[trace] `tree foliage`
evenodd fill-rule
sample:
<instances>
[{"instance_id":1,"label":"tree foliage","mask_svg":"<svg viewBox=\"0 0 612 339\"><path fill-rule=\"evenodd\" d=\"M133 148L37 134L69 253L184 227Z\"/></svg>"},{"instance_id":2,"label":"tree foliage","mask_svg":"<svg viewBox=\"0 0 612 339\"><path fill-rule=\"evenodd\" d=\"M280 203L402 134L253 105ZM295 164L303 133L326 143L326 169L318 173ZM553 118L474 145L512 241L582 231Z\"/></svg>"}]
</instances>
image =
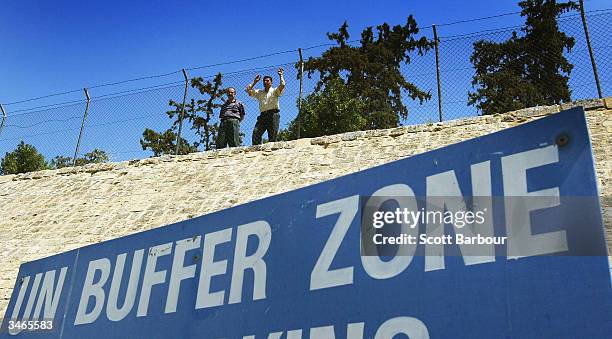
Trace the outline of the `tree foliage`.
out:
<instances>
[{"instance_id":1,"label":"tree foliage","mask_svg":"<svg viewBox=\"0 0 612 339\"><path fill-rule=\"evenodd\" d=\"M83 164L98 163L104 163L109 161L109 158L106 152L97 148L92 151L88 153L84 154L84 158L77 158L77 163L78 165L80 160Z\"/></svg>"},{"instance_id":2,"label":"tree foliage","mask_svg":"<svg viewBox=\"0 0 612 339\"><path fill-rule=\"evenodd\" d=\"M84 154L84 156L76 159L76 166L80 166L92 163L104 163L109 161L109 157L105 151L96 148L91 152ZM51 168L58 169L65 167L73 166L73 158L59 155L55 157L51 160Z\"/></svg>"},{"instance_id":3,"label":"tree foliage","mask_svg":"<svg viewBox=\"0 0 612 339\"><path fill-rule=\"evenodd\" d=\"M418 99L420 103L431 98L430 94L420 89L414 84L405 79L400 68L403 63L407 65L411 62L410 55L416 51L420 56L432 47L432 43L428 41L425 37L415 38L419 31L417 24L413 17L409 16L405 24L391 27L386 23L376 26L376 35L372 27L368 27L362 31L359 46L353 46L349 44L348 24L345 22L339 29L337 33L327 33L328 38L336 42L337 46L332 47L323 53L320 57L310 58L304 63L304 68L310 78L315 72L320 78L314 91L318 92L325 88L338 88L338 84L332 82L341 81L350 97L357 98L363 104L361 114L366 123L360 128L365 129L388 128L397 126L402 118L408 118L408 109L402 101L402 93L405 92L414 100ZM326 112L313 112L318 115Z\"/></svg>"},{"instance_id":4,"label":"tree foliage","mask_svg":"<svg viewBox=\"0 0 612 339\"><path fill-rule=\"evenodd\" d=\"M521 16L526 17L526 22L520 34L515 31L509 40L499 43L481 40L475 43L471 61L475 69L472 85L477 91L468 93L469 104L474 105L485 115L510 111L532 106L557 104L571 100L571 93L568 84L569 76L573 67L563 55L564 50L570 51L575 45L574 39L559 30L557 18L562 14L578 7L574 2L558 3L554 0L528 0L520 2Z\"/></svg>"},{"instance_id":5,"label":"tree foliage","mask_svg":"<svg viewBox=\"0 0 612 339\"><path fill-rule=\"evenodd\" d=\"M160 156L166 154L175 154L176 148L176 134L171 128L162 133L155 132L154 130L147 128L143 133L143 137L140 141L143 150L149 149L153 152L153 156ZM178 154L186 154L198 151L197 147L188 143L188 141L181 137L181 143Z\"/></svg>"},{"instance_id":6,"label":"tree foliage","mask_svg":"<svg viewBox=\"0 0 612 339\"><path fill-rule=\"evenodd\" d=\"M0 161L0 171L3 175L23 173L48 169L50 168L43 155L37 151L37 150L33 145L25 144L22 140L14 151L6 153L4 158Z\"/></svg>"},{"instance_id":7,"label":"tree foliage","mask_svg":"<svg viewBox=\"0 0 612 339\"><path fill-rule=\"evenodd\" d=\"M218 123L211 124L211 120L214 115L214 110L218 108L222 105L222 98L225 92L222 86L222 76L219 72L212 81L205 81L200 77L191 79L190 83L191 87L197 89L202 96L201 98L191 98L185 105L183 123L183 132L188 126L193 132L199 138L191 143L181 136L179 154L186 154L198 151L198 147L203 146L204 150L210 150L215 148L215 141L218 130ZM166 154L175 154L176 148L176 139L178 131L181 111L183 107L182 103L178 103L173 100L169 100L169 105L174 108L166 112L169 118L173 120L171 128L163 132L159 132L146 128L140 141L143 150L149 149L153 152L153 156L158 156Z\"/></svg>"},{"instance_id":8,"label":"tree foliage","mask_svg":"<svg viewBox=\"0 0 612 339\"><path fill-rule=\"evenodd\" d=\"M174 120L173 121L171 128L163 132L157 132L147 127L143 133L143 138L139 141L144 151L149 149L153 152L153 156L160 156L166 154L175 154L176 148L176 140L180 117L181 112L183 105L172 100L169 100L169 106L175 108L166 112L169 118ZM186 154L197 151L197 144L191 144L185 139L181 137L181 142L179 150L179 154ZM185 116L192 114L195 106L194 99L191 99L191 102L185 104Z\"/></svg>"},{"instance_id":9,"label":"tree foliage","mask_svg":"<svg viewBox=\"0 0 612 339\"><path fill-rule=\"evenodd\" d=\"M6 153L5 157L1 160L0 169L0 174L13 174L50 169L59 169L65 167L69 167L73 165L73 158L59 155L53 158L50 164L46 161L44 155L38 152L34 146L27 144L22 140L15 150L9 153ZM109 158L106 152L97 148L81 157L76 159L76 165L80 166L91 163L101 163L108 162Z\"/></svg>"},{"instance_id":10,"label":"tree foliage","mask_svg":"<svg viewBox=\"0 0 612 339\"><path fill-rule=\"evenodd\" d=\"M210 150L215 148L215 142L219 127L218 124L209 124L214 114L214 110L220 108L223 103L222 96L226 93L226 89L222 88L222 76L219 72L212 82L208 81L204 82L203 78L199 77L191 80L191 86L199 91L203 98L196 101L196 108L193 113L202 112L204 115L194 114L189 116L188 119L192 124L192 128L200 138L198 145L204 145L204 150Z\"/></svg>"},{"instance_id":11,"label":"tree foliage","mask_svg":"<svg viewBox=\"0 0 612 339\"><path fill-rule=\"evenodd\" d=\"M301 121L301 126L300 137L306 137L308 138L367 129L368 123L362 112L365 110L365 103L359 98L353 97L351 93L338 76L330 79L321 91L312 93L302 100ZM291 140L297 138L297 118L290 123L287 129L280 132L280 140Z\"/></svg>"}]
</instances>

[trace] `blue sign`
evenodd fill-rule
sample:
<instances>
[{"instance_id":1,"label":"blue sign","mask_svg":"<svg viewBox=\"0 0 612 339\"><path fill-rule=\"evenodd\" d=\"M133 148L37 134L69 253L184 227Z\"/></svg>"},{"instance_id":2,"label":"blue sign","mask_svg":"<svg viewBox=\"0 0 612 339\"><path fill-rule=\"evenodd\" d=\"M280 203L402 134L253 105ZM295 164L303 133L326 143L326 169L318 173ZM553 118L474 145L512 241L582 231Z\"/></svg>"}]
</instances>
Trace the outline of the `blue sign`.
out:
<instances>
[{"instance_id":1,"label":"blue sign","mask_svg":"<svg viewBox=\"0 0 612 339\"><path fill-rule=\"evenodd\" d=\"M0 332L0 337L119 338L378 338L392 338L402 334L410 338L514 338L609 337L612 333L612 290L590 142L583 110L573 109L526 124L296 190L163 227L82 248L22 265ZM385 238L375 232L383 224L395 221L374 207L373 221L364 213L375 197L388 197L396 206L429 212L420 206L422 198L441 208L439 212L456 218L449 221L419 219L406 231L418 239L415 244L397 242L396 252L381 257L363 252L362 219L371 229L375 245ZM475 197L497 197L502 203L473 203ZM477 251L458 238L481 243ZM387 244L402 237L386 237ZM467 225L459 226L459 214Z\"/></svg>"}]
</instances>

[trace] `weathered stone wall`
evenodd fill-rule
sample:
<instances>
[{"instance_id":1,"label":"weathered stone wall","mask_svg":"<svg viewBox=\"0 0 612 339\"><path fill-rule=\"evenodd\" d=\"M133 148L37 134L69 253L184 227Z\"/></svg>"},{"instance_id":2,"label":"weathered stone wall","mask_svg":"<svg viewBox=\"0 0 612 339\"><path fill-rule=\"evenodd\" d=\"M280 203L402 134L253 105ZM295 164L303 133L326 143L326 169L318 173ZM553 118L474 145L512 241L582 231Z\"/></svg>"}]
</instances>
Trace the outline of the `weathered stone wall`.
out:
<instances>
[{"instance_id":1,"label":"weathered stone wall","mask_svg":"<svg viewBox=\"0 0 612 339\"><path fill-rule=\"evenodd\" d=\"M522 110L494 116L480 117L434 124L361 132L287 142L278 142L261 146L227 149L174 157L165 157L14 175L0 176L0 316L4 315L21 263L49 256L84 246L169 224L271 195L295 189L384 163L517 125L569 107L549 106ZM601 196L611 196L612 163L611 158L612 146L612 100L594 100L578 104L585 106L594 149ZM605 205L608 247L612 239L611 208Z\"/></svg>"}]
</instances>

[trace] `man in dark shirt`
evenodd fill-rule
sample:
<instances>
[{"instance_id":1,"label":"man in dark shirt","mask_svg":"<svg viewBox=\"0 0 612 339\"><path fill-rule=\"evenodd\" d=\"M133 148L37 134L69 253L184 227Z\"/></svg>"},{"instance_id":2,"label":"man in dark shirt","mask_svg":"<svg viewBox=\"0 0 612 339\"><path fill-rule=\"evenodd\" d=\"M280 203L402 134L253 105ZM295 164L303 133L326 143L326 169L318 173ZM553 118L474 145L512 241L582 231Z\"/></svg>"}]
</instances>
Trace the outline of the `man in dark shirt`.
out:
<instances>
[{"instance_id":1,"label":"man in dark shirt","mask_svg":"<svg viewBox=\"0 0 612 339\"><path fill-rule=\"evenodd\" d=\"M226 146L233 147L240 146L240 139L239 135L240 131L240 122L243 120L245 113L244 105L240 101L236 99L236 89L230 86L227 90L227 101L221 106L220 119L220 123L216 145L217 149L225 148Z\"/></svg>"}]
</instances>

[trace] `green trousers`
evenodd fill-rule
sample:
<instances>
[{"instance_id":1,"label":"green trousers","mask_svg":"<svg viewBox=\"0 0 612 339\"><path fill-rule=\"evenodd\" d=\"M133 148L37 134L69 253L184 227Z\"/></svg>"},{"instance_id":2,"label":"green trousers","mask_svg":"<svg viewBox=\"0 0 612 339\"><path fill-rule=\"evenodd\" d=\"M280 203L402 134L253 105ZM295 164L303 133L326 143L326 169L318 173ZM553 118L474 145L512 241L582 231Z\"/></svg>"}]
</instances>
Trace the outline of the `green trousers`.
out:
<instances>
[{"instance_id":1,"label":"green trousers","mask_svg":"<svg viewBox=\"0 0 612 339\"><path fill-rule=\"evenodd\" d=\"M240 139L239 135L240 131L240 121L237 119L223 119L220 124L217 138L216 143L216 148L219 149L224 148L227 146L231 147L235 147L240 146Z\"/></svg>"},{"instance_id":2,"label":"green trousers","mask_svg":"<svg viewBox=\"0 0 612 339\"><path fill-rule=\"evenodd\" d=\"M262 113L258 116L257 121L253 130L252 139L252 145L257 145L262 143L262 137L264 132L268 131L268 138L270 142L277 141L278 131L279 133L280 112L277 110L269 110Z\"/></svg>"}]
</instances>

